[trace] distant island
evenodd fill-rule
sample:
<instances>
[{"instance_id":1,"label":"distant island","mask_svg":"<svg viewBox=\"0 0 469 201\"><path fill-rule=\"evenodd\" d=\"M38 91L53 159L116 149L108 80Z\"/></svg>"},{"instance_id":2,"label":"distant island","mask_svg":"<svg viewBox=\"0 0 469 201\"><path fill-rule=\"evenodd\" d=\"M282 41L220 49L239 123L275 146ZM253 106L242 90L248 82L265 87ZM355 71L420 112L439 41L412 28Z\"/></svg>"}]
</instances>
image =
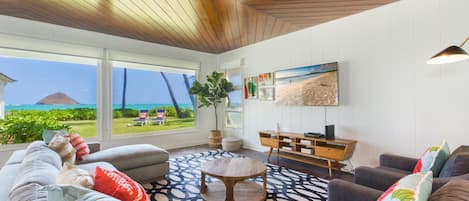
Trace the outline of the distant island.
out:
<instances>
[{"instance_id":1,"label":"distant island","mask_svg":"<svg viewBox=\"0 0 469 201\"><path fill-rule=\"evenodd\" d=\"M64 93L60 92L59 92L52 94L45 97L36 103L36 104L45 105L69 105L78 104L80 103L76 101Z\"/></svg>"}]
</instances>

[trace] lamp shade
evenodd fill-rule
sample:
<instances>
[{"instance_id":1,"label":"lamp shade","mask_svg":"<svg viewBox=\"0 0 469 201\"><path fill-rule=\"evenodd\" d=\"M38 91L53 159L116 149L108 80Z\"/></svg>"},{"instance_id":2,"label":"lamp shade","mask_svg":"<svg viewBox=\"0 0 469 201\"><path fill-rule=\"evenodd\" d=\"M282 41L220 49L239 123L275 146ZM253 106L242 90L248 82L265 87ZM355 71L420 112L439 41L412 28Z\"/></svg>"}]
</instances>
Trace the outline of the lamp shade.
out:
<instances>
[{"instance_id":1,"label":"lamp shade","mask_svg":"<svg viewBox=\"0 0 469 201\"><path fill-rule=\"evenodd\" d=\"M427 64L441 64L452 63L460 61L467 59L469 59L469 57L468 53L464 51L461 47L453 45L436 54L427 61Z\"/></svg>"}]
</instances>

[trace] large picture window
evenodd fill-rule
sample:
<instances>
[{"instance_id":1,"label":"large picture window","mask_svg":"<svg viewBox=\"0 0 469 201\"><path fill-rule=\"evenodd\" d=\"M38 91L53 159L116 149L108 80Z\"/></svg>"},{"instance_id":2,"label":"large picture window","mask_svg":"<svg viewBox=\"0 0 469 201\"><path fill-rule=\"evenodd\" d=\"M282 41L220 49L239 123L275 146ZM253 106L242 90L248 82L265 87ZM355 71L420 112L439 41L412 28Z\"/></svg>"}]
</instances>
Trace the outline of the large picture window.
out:
<instances>
[{"instance_id":1,"label":"large picture window","mask_svg":"<svg viewBox=\"0 0 469 201\"><path fill-rule=\"evenodd\" d=\"M60 61L18 57L0 56L0 144L23 143L42 139L42 135L43 129L65 129L69 132L76 132L85 137L97 137L96 120L97 61L93 64L75 63L71 58L69 62L62 58Z\"/></svg>"},{"instance_id":2,"label":"large picture window","mask_svg":"<svg viewBox=\"0 0 469 201\"><path fill-rule=\"evenodd\" d=\"M125 64L119 63L114 65L112 72L112 95L113 112L112 131L113 135L148 133L171 130L177 130L191 128L195 127L195 105L193 96L189 95L188 90L195 79L195 71L186 71L182 72L170 71L168 72L157 66L144 66L133 64Z\"/></svg>"}]
</instances>

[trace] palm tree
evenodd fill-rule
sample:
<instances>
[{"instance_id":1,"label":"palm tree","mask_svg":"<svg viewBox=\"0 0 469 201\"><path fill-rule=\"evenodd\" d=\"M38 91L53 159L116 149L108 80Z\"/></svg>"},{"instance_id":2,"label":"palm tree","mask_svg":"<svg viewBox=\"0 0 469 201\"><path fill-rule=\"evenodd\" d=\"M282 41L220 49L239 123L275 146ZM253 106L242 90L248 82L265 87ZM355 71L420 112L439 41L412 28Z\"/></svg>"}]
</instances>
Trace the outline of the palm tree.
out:
<instances>
[{"instance_id":1,"label":"palm tree","mask_svg":"<svg viewBox=\"0 0 469 201\"><path fill-rule=\"evenodd\" d=\"M172 102L176 110L176 114L178 118L182 117L182 115L178 104L174 96L174 94L172 90L171 86L166 76L163 72L160 72L160 73L164 80L168 89Z\"/></svg>"},{"instance_id":2,"label":"palm tree","mask_svg":"<svg viewBox=\"0 0 469 201\"><path fill-rule=\"evenodd\" d=\"M126 96L127 80L127 68L124 68L124 74L123 85L123 89L122 102L121 109L122 113L124 113L126 108L125 109L126 103Z\"/></svg>"},{"instance_id":3,"label":"palm tree","mask_svg":"<svg viewBox=\"0 0 469 201\"><path fill-rule=\"evenodd\" d=\"M185 74L183 74L183 76L186 88L189 93L190 87L189 80L187 75ZM192 105L194 110L195 110L195 103L194 96L190 94L189 94Z\"/></svg>"}]
</instances>

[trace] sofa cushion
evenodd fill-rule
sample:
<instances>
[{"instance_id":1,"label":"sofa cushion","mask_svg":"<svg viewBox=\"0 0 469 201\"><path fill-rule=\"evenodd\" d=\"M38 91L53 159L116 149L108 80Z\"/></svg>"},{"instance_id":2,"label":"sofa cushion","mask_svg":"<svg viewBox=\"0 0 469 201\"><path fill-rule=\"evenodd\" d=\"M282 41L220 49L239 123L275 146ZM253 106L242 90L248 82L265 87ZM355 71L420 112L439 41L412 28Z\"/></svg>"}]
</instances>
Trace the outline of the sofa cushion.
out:
<instances>
[{"instance_id":1,"label":"sofa cushion","mask_svg":"<svg viewBox=\"0 0 469 201\"><path fill-rule=\"evenodd\" d=\"M138 183L126 175L122 173L117 170L107 170L102 168L98 166L96 167L95 182L95 190L114 197L121 200L126 201L148 201L148 196L144 188Z\"/></svg>"},{"instance_id":2,"label":"sofa cushion","mask_svg":"<svg viewBox=\"0 0 469 201\"><path fill-rule=\"evenodd\" d=\"M420 172L424 173L430 171L432 171L435 177L438 176L444 164L449 157L450 153L449 147L446 141L443 141L442 145L429 147L417 163L412 173L416 173Z\"/></svg>"},{"instance_id":3,"label":"sofa cushion","mask_svg":"<svg viewBox=\"0 0 469 201\"><path fill-rule=\"evenodd\" d=\"M152 165L166 162L169 158L169 153L165 150L149 144L137 144L135 145L129 145L116 147L104 150L94 153L85 156L83 160L78 162L81 164L85 163L105 161L110 163L118 169L123 171L140 167L144 166L148 166Z\"/></svg>"},{"instance_id":4,"label":"sofa cushion","mask_svg":"<svg viewBox=\"0 0 469 201\"><path fill-rule=\"evenodd\" d=\"M79 168L76 166L72 164L68 163L64 163L63 168L61 169L57 178L57 184L65 184L81 186L87 188L92 189L94 185L93 176L86 170Z\"/></svg>"},{"instance_id":5,"label":"sofa cushion","mask_svg":"<svg viewBox=\"0 0 469 201\"><path fill-rule=\"evenodd\" d=\"M456 179L449 182L435 192L430 196L429 201L457 201L468 200L469 196L469 180Z\"/></svg>"},{"instance_id":6,"label":"sofa cushion","mask_svg":"<svg viewBox=\"0 0 469 201\"><path fill-rule=\"evenodd\" d=\"M41 190L45 190L48 192L48 196L49 200L72 201L78 201L76 200L83 201L118 201L118 200L112 197L90 189L84 188L80 186L70 185L60 185L54 184L56 185L50 185L46 186Z\"/></svg>"},{"instance_id":7,"label":"sofa cushion","mask_svg":"<svg viewBox=\"0 0 469 201\"><path fill-rule=\"evenodd\" d=\"M5 164L5 165L16 164L20 164L23 160L24 156L26 152L26 150L20 150L13 152L13 153Z\"/></svg>"},{"instance_id":8,"label":"sofa cushion","mask_svg":"<svg viewBox=\"0 0 469 201\"><path fill-rule=\"evenodd\" d=\"M78 134L74 133L70 134L66 134L65 137L70 139L70 143L76 151L76 159L78 160L82 160L84 156L88 155L90 152L90 150L88 146L85 142L83 138Z\"/></svg>"},{"instance_id":9,"label":"sofa cushion","mask_svg":"<svg viewBox=\"0 0 469 201\"><path fill-rule=\"evenodd\" d=\"M42 134L43 140L46 144L50 144L49 143L53 138L56 134L58 134L64 136L66 133L67 135L67 130L64 129L60 130L52 130L44 129Z\"/></svg>"},{"instance_id":10,"label":"sofa cushion","mask_svg":"<svg viewBox=\"0 0 469 201\"><path fill-rule=\"evenodd\" d=\"M0 190L0 200L8 200L8 197L10 190L12 187L18 172L21 165L22 164L12 164L8 165L5 165L0 171L0 185L1 183Z\"/></svg>"},{"instance_id":11,"label":"sofa cushion","mask_svg":"<svg viewBox=\"0 0 469 201\"><path fill-rule=\"evenodd\" d=\"M9 198L11 201L20 200L29 200L44 199L44 193L38 191L43 185L55 184L57 176L62 163L59 155L55 152L47 147L43 141L35 141L28 146L25 156L22 162L12 188L9 194Z\"/></svg>"},{"instance_id":12,"label":"sofa cushion","mask_svg":"<svg viewBox=\"0 0 469 201\"><path fill-rule=\"evenodd\" d=\"M445 177L458 176L460 175L469 173L469 146L461 146L455 150L450 156L443 167L439 175L439 177Z\"/></svg>"},{"instance_id":13,"label":"sofa cushion","mask_svg":"<svg viewBox=\"0 0 469 201\"><path fill-rule=\"evenodd\" d=\"M48 145L51 149L55 151L60 155L62 162L67 162L73 164L75 163L76 155L76 151L70 143L68 138L63 137L65 136L59 135L55 135Z\"/></svg>"},{"instance_id":14,"label":"sofa cushion","mask_svg":"<svg viewBox=\"0 0 469 201\"><path fill-rule=\"evenodd\" d=\"M426 173L418 173L409 175L401 179L389 188L379 197L377 201L411 200L416 201L426 201L430 195L432 189L432 185L433 173L430 171Z\"/></svg>"}]
</instances>

